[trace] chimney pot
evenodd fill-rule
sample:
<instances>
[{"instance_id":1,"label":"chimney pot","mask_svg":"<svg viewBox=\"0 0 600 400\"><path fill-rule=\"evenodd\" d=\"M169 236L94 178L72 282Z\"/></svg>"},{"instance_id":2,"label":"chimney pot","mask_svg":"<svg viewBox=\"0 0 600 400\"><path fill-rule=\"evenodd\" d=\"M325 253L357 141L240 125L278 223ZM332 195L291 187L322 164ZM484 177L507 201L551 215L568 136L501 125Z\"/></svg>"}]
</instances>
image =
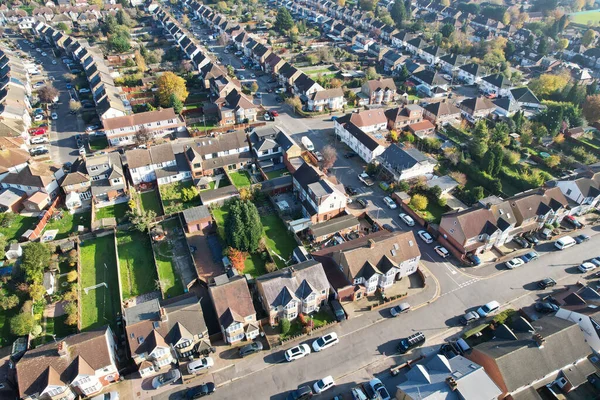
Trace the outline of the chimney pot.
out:
<instances>
[{"instance_id":1,"label":"chimney pot","mask_svg":"<svg viewBox=\"0 0 600 400\"><path fill-rule=\"evenodd\" d=\"M160 313L160 320L161 322L165 322L168 321L168 316L165 309L162 306L160 309L159 315Z\"/></svg>"},{"instance_id":2,"label":"chimney pot","mask_svg":"<svg viewBox=\"0 0 600 400\"><path fill-rule=\"evenodd\" d=\"M369 239L368 244L369 242L369 248L372 249L375 247L375 241L373 239Z\"/></svg>"},{"instance_id":3,"label":"chimney pot","mask_svg":"<svg viewBox=\"0 0 600 400\"><path fill-rule=\"evenodd\" d=\"M67 356L68 352L68 347L66 341L61 341L58 345L58 353L60 357L62 357Z\"/></svg>"},{"instance_id":4,"label":"chimney pot","mask_svg":"<svg viewBox=\"0 0 600 400\"><path fill-rule=\"evenodd\" d=\"M451 376L446 378L446 382L449 386L452 391L455 391L457 388L457 383L455 379Z\"/></svg>"}]
</instances>

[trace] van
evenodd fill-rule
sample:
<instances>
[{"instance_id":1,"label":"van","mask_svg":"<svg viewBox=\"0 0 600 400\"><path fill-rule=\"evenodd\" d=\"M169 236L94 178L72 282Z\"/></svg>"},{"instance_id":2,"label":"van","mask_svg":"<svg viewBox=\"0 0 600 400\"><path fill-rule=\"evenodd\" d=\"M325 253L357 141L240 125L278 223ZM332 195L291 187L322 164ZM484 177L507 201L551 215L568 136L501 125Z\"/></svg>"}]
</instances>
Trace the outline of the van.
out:
<instances>
[{"instance_id":1,"label":"van","mask_svg":"<svg viewBox=\"0 0 600 400\"><path fill-rule=\"evenodd\" d=\"M310 151L314 151L314 146L312 142L308 137L304 136L301 139L302 143L307 150Z\"/></svg>"},{"instance_id":2,"label":"van","mask_svg":"<svg viewBox=\"0 0 600 400\"><path fill-rule=\"evenodd\" d=\"M403 354L414 348L424 345L426 339L424 333L418 332L414 334L400 340L398 347L398 351Z\"/></svg>"},{"instance_id":3,"label":"van","mask_svg":"<svg viewBox=\"0 0 600 400\"><path fill-rule=\"evenodd\" d=\"M566 236L562 238L561 238L555 242L555 247L560 250L563 250L573 246L577 243L576 242L571 236Z\"/></svg>"}]
</instances>

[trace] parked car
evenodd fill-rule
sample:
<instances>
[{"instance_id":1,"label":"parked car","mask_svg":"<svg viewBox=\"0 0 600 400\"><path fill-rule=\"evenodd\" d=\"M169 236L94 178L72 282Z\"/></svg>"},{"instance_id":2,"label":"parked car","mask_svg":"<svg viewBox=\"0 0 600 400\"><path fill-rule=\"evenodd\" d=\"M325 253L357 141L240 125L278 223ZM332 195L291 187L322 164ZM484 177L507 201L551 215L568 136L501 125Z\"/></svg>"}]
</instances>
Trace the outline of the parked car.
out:
<instances>
[{"instance_id":1,"label":"parked car","mask_svg":"<svg viewBox=\"0 0 600 400\"><path fill-rule=\"evenodd\" d=\"M586 242L590 240L590 236L589 236L585 234L582 234L575 236L574 239L577 244L580 244Z\"/></svg>"},{"instance_id":2,"label":"parked car","mask_svg":"<svg viewBox=\"0 0 600 400\"><path fill-rule=\"evenodd\" d=\"M38 144L47 143L48 141L47 137L45 136L38 136L30 139L30 143L33 144Z\"/></svg>"},{"instance_id":3,"label":"parked car","mask_svg":"<svg viewBox=\"0 0 600 400\"><path fill-rule=\"evenodd\" d=\"M367 208L368 204L367 205L367 200L363 199L359 199L355 201L357 202L355 203L358 203L363 209L366 208Z\"/></svg>"},{"instance_id":4,"label":"parked car","mask_svg":"<svg viewBox=\"0 0 600 400\"><path fill-rule=\"evenodd\" d=\"M278 117L279 115L278 111L274 110L271 110L270 113L273 117Z\"/></svg>"},{"instance_id":5,"label":"parked car","mask_svg":"<svg viewBox=\"0 0 600 400\"><path fill-rule=\"evenodd\" d=\"M339 343L339 340L337 335L334 331L330 333L325 335L315 340L312 344L313 350L316 352L323 350L335 345L335 344Z\"/></svg>"},{"instance_id":6,"label":"parked car","mask_svg":"<svg viewBox=\"0 0 600 400\"><path fill-rule=\"evenodd\" d=\"M382 228L390 232L394 232L395 230L395 228L391 225L386 223L382 225Z\"/></svg>"},{"instance_id":7,"label":"parked car","mask_svg":"<svg viewBox=\"0 0 600 400\"><path fill-rule=\"evenodd\" d=\"M330 302L331 307L333 311L337 321L340 322L346 319L346 315L344 310L339 301L333 298Z\"/></svg>"},{"instance_id":8,"label":"parked car","mask_svg":"<svg viewBox=\"0 0 600 400\"><path fill-rule=\"evenodd\" d=\"M350 186L345 186L345 190L348 195L353 196L357 194L358 193L356 189Z\"/></svg>"},{"instance_id":9,"label":"parked car","mask_svg":"<svg viewBox=\"0 0 600 400\"><path fill-rule=\"evenodd\" d=\"M523 236L527 241L533 245L537 245L539 242L538 238L536 237L535 233L531 232L527 232L529 233L525 233Z\"/></svg>"},{"instance_id":10,"label":"parked car","mask_svg":"<svg viewBox=\"0 0 600 400\"><path fill-rule=\"evenodd\" d=\"M79 94L89 93L90 91L90 89L88 88L80 88L78 92L79 92Z\"/></svg>"},{"instance_id":11,"label":"parked car","mask_svg":"<svg viewBox=\"0 0 600 400\"><path fill-rule=\"evenodd\" d=\"M57 120L58 118L58 114L54 112L51 115L51 119L53 120Z\"/></svg>"},{"instance_id":12,"label":"parked car","mask_svg":"<svg viewBox=\"0 0 600 400\"><path fill-rule=\"evenodd\" d=\"M303 344L296 346L287 350L284 355L285 355L286 360L289 362L302 358L310 354L311 352L310 347L306 344Z\"/></svg>"},{"instance_id":13,"label":"parked car","mask_svg":"<svg viewBox=\"0 0 600 400\"><path fill-rule=\"evenodd\" d=\"M478 320L480 317L478 313L474 311L471 311L460 317L459 321L462 325L466 326L472 322Z\"/></svg>"},{"instance_id":14,"label":"parked car","mask_svg":"<svg viewBox=\"0 0 600 400\"><path fill-rule=\"evenodd\" d=\"M600 266L600 257L595 257L597 258L593 258L588 261L590 262L596 266Z\"/></svg>"},{"instance_id":15,"label":"parked car","mask_svg":"<svg viewBox=\"0 0 600 400\"><path fill-rule=\"evenodd\" d=\"M539 281L538 280L537 286L541 289L546 289L546 288L555 286L557 283L554 279L550 278L545 278Z\"/></svg>"},{"instance_id":16,"label":"parked car","mask_svg":"<svg viewBox=\"0 0 600 400\"><path fill-rule=\"evenodd\" d=\"M369 381L368 384L373 391L379 394L379 398L382 400L389 400L392 398L391 397L387 390L381 381L380 379L374 378Z\"/></svg>"},{"instance_id":17,"label":"parked car","mask_svg":"<svg viewBox=\"0 0 600 400\"><path fill-rule=\"evenodd\" d=\"M357 154L354 152L348 152L344 154L344 157L347 158L352 158L356 156Z\"/></svg>"},{"instance_id":18,"label":"parked car","mask_svg":"<svg viewBox=\"0 0 600 400\"><path fill-rule=\"evenodd\" d=\"M443 258L447 258L450 254L448 250L444 247L439 245L434 247L435 252L441 257Z\"/></svg>"},{"instance_id":19,"label":"parked car","mask_svg":"<svg viewBox=\"0 0 600 400\"><path fill-rule=\"evenodd\" d=\"M335 387L335 382L332 376L328 376L319 380L313 385L313 389L316 394L319 394L325 391L331 389L334 385Z\"/></svg>"},{"instance_id":20,"label":"parked car","mask_svg":"<svg viewBox=\"0 0 600 400\"><path fill-rule=\"evenodd\" d=\"M42 128L38 128L30 132L30 135L33 136L38 136L45 135L46 133L46 129Z\"/></svg>"},{"instance_id":21,"label":"parked car","mask_svg":"<svg viewBox=\"0 0 600 400\"><path fill-rule=\"evenodd\" d=\"M402 354L403 354L414 348L421 346L425 343L426 339L424 333L420 332L411 335L407 337L400 340L397 350Z\"/></svg>"},{"instance_id":22,"label":"parked car","mask_svg":"<svg viewBox=\"0 0 600 400\"><path fill-rule=\"evenodd\" d=\"M383 199L387 206L391 209L396 209L397 207L397 206L393 199L387 196L383 198Z\"/></svg>"},{"instance_id":23,"label":"parked car","mask_svg":"<svg viewBox=\"0 0 600 400\"><path fill-rule=\"evenodd\" d=\"M467 260L468 260L475 266L477 266L481 264L481 260L478 256L478 255L471 253L470 253L466 255Z\"/></svg>"},{"instance_id":24,"label":"parked car","mask_svg":"<svg viewBox=\"0 0 600 400\"><path fill-rule=\"evenodd\" d=\"M213 382L210 382L189 388L186 392L186 399L191 400L197 399L205 396L210 395L216 391L215 386Z\"/></svg>"},{"instance_id":25,"label":"parked car","mask_svg":"<svg viewBox=\"0 0 600 400\"><path fill-rule=\"evenodd\" d=\"M595 269L596 267L597 266L590 262L584 262L578 266L578 270L583 273L586 273L591 271Z\"/></svg>"},{"instance_id":26,"label":"parked car","mask_svg":"<svg viewBox=\"0 0 600 400\"><path fill-rule=\"evenodd\" d=\"M523 248L527 248L531 247L531 244L523 238L519 236L515 236L512 240Z\"/></svg>"},{"instance_id":27,"label":"parked car","mask_svg":"<svg viewBox=\"0 0 600 400\"><path fill-rule=\"evenodd\" d=\"M243 358L249 355L259 352L263 350L263 346L261 342L260 341L256 341L247 345L240 347L238 351L239 356Z\"/></svg>"},{"instance_id":28,"label":"parked car","mask_svg":"<svg viewBox=\"0 0 600 400\"><path fill-rule=\"evenodd\" d=\"M497 301L492 301L480 307L477 311L478 314L482 317L486 317L499 309L500 305Z\"/></svg>"},{"instance_id":29,"label":"parked car","mask_svg":"<svg viewBox=\"0 0 600 400\"><path fill-rule=\"evenodd\" d=\"M192 374L200 372L204 370L206 370L214 366L214 360L210 357L205 357L207 358L202 358L191 362L187 364L187 367L188 373Z\"/></svg>"},{"instance_id":30,"label":"parked car","mask_svg":"<svg viewBox=\"0 0 600 400\"><path fill-rule=\"evenodd\" d=\"M37 122L42 121L44 118L43 114L39 114L34 117L34 121Z\"/></svg>"},{"instance_id":31,"label":"parked car","mask_svg":"<svg viewBox=\"0 0 600 400\"><path fill-rule=\"evenodd\" d=\"M313 397L312 389L308 386L304 385L306 386L302 386L295 390L290 393L286 398L286 400L305 400L309 399Z\"/></svg>"},{"instance_id":32,"label":"parked car","mask_svg":"<svg viewBox=\"0 0 600 400\"><path fill-rule=\"evenodd\" d=\"M177 369L173 369L169 371L159 375L155 377L152 381L152 386L155 390L163 386L176 382L181 376L181 372Z\"/></svg>"},{"instance_id":33,"label":"parked car","mask_svg":"<svg viewBox=\"0 0 600 400\"><path fill-rule=\"evenodd\" d=\"M411 226L411 227L415 225L415 223L414 219L410 216L404 213L400 213L399 216L403 221L406 225Z\"/></svg>"},{"instance_id":34,"label":"parked car","mask_svg":"<svg viewBox=\"0 0 600 400\"><path fill-rule=\"evenodd\" d=\"M314 155L320 163L321 162L325 159L324 158L323 155L318 151L314 151Z\"/></svg>"},{"instance_id":35,"label":"parked car","mask_svg":"<svg viewBox=\"0 0 600 400\"><path fill-rule=\"evenodd\" d=\"M574 227L577 229L579 229L583 227L583 224L580 222L574 217L570 215L568 217L567 215L564 219Z\"/></svg>"},{"instance_id":36,"label":"parked car","mask_svg":"<svg viewBox=\"0 0 600 400\"><path fill-rule=\"evenodd\" d=\"M520 257L525 263L535 260L539 258L539 254L537 252L533 251L532 251L525 254Z\"/></svg>"},{"instance_id":37,"label":"parked car","mask_svg":"<svg viewBox=\"0 0 600 400\"><path fill-rule=\"evenodd\" d=\"M68 89L68 90L72 89L72 85L69 83L66 84L66 89Z\"/></svg>"},{"instance_id":38,"label":"parked car","mask_svg":"<svg viewBox=\"0 0 600 400\"><path fill-rule=\"evenodd\" d=\"M418 230L418 235L424 242L429 244L433 242L433 238L432 237L429 233L424 230L420 230L419 232Z\"/></svg>"},{"instance_id":39,"label":"parked car","mask_svg":"<svg viewBox=\"0 0 600 400\"><path fill-rule=\"evenodd\" d=\"M390 309L390 313L392 317L395 317L401 314L409 311L411 307L409 303L404 302Z\"/></svg>"},{"instance_id":40,"label":"parked car","mask_svg":"<svg viewBox=\"0 0 600 400\"><path fill-rule=\"evenodd\" d=\"M100 128L99 127L98 125L91 125L87 127L86 128L86 132L91 132L96 130Z\"/></svg>"},{"instance_id":41,"label":"parked car","mask_svg":"<svg viewBox=\"0 0 600 400\"><path fill-rule=\"evenodd\" d=\"M552 303L548 302L536 302L534 306L535 310L540 313L545 314L546 314L558 311L559 307L556 305Z\"/></svg>"},{"instance_id":42,"label":"parked car","mask_svg":"<svg viewBox=\"0 0 600 400\"><path fill-rule=\"evenodd\" d=\"M506 262L505 264L508 269L512 269L516 268L525 264L525 261L522 259L518 257L516 257Z\"/></svg>"},{"instance_id":43,"label":"parked car","mask_svg":"<svg viewBox=\"0 0 600 400\"><path fill-rule=\"evenodd\" d=\"M48 149L44 146L38 146L31 148L29 151L32 156L36 156L45 154L49 153Z\"/></svg>"}]
</instances>

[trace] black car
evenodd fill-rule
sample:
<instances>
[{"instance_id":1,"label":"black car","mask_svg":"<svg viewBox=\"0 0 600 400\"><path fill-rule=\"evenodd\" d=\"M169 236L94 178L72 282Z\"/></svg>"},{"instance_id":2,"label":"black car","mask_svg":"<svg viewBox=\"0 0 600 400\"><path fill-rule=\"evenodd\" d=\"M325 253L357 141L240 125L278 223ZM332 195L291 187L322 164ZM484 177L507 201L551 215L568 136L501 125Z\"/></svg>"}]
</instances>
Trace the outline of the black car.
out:
<instances>
[{"instance_id":1,"label":"black car","mask_svg":"<svg viewBox=\"0 0 600 400\"><path fill-rule=\"evenodd\" d=\"M208 382L208 383L189 388L186 392L186 399L192 400L200 398L205 396L210 395L215 392L215 386L213 382Z\"/></svg>"},{"instance_id":2,"label":"black car","mask_svg":"<svg viewBox=\"0 0 600 400\"><path fill-rule=\"evenodd\" d=\"M340 322L346 319L346 316L344 311L339 301L334 299L330 301L331 307L332 308L335 315L337 321Z\"/></svg>"},{"instance_id":3,"label":"black car","mask_svg":"<svg viewBox=\"0 0 600 400\"><path fill-rule=\"evenodd\" d=\"M357 201L356 199L356 203L360 205L363 208L367 208L367 201L362 199L358 199Z\"/></svg>"},{"instance_id":4,"label":"black car","mask_svg":"<svg viewBox=\"0 0 600 400\"><path fill-rule=\"evenodd\" d=\"M383 224L382 228L390 232L394 232L395 230L395 228L389 224Z\"/></svg>"},{"instance_id":5,"label":"black car","mask_svg":"<svg viewBox=\"0 0 600 400\"><path fill-rule=\"evenodd\" d=\"M34 150L30 150L30 155L32 156L36 156L46 154L50 152L46 149L36 149Z\"/></svg>"},{"instance_id":6,"label":"black car","mask_svg":"<svg viewBox=\"0 0 600 400\"><path fill-rule=\"evenodd\" d=\"M589 239L590 241L590 236L584 234L580 234L580 235L575 236L574 239L577 244L582 244L580 243L587 242Z\"/></svg>"},{"instance_id":7,"label":"black car","mask_svg":"<svg viewBox=\"0 0 600 400\"><path fill-rule=\"evenodd\" d=\"M397 349L401 354L403 354L414 348L421 346L425 343L426 339L424 333L420 332L411 335L406 338L401 339Z\"/></svg>"},{"instance_id":8,"label":"black car","mask_svg":"<svg viewBox=\"0 0 600 400\"><path fill-rule=\"evenodd\" d=\"M352 158L356 156L357 154L354 152L349 152L345 154L344 157L347 158Z\"/></svg>"},{"instance_id":9,"label":"black car","mask_svg":"<svg viewBox=\"0 0 600 400\"><path fill-rule=\"evenodd\" d=\"M546 314L558 311L559 307L556 305L552 303L548 302L537 302L534 307L537 312L541 313Z\"/></svg>"},{"instance_id":10,"label":"black car","mask_svg":"<svg viewBox=\"0 0 600 400\"><path fill-rule=\"evenodd\" d=\"M302 386L292 392L287 396L286 400L304 400L312 398L313 394L311 388L308 386Z\"/></svg>"},{"instance_id":11,"label":"black car","mask_svg":"<svg viewBox=\"0 0 600 400\"><path fill-rule=\"evenodd\" d=\"M529 232L523 235L526 240L533 245L537 245L539 242L539 241L535 235L535 233Z\"/></svg>"},{"instance_id":12,"label":"black car","mask_svg":"<svg viewBox=\"0 0 600 400\"><path fill-rule=\"evenodd\" d=\"M263 346L261 342L257 341L258 342L252 342L252 343L241 347L238 351L238 353L242 358L247 356L258 352L263 350Z\"/></svg>"},{"instance_id":13,"label":"black car","mask_svg":"<svg viewBox=\"0 0 600 400\"><path fill-rule=\"evenodd\" d=\"M546 289L546 288L555 286L557 283L554 279L550 278L544 278L537 283L537 286L541 289Z\"/></svg>"},{"instance_id":14,"label":"black car","mask_svg":"<svg viewBox=\"0 0 600 400\"><path fill-rule=\"evenodd\" d=\"M531 244L523 238L519 236L515 236L513 239L513 241L519 245L524 248L528 248L531 247Z\"/></svg>"},{"instance_id":15,"label":"black car","mask_svg":"<svg viewBox=\"0 0 600 400\"><path fill-rule=\"evenodd\" d=\"M348 195L353 196L357 194L358 193L355 188L354 188L350 186L345 186L345 190Z\"/></svg>"}]
</instances>

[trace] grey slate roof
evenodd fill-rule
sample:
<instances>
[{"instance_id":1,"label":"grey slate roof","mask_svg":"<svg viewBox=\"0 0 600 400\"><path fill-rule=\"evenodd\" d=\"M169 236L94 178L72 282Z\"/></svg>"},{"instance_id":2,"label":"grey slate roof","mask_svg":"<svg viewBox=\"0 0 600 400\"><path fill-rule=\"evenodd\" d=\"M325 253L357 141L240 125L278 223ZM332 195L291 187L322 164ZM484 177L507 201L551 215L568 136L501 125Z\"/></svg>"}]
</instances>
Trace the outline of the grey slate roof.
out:
<instances>
[{"instance_id":1,"label":"grey slate roof","mask_svg":"<svg viewBox=\"0 0 600 400\"><path fill-rule=\"evenodd\" d=\"M391 144L379 157L394 168L407 169L411 168L416 164L425 162L429 160L425 155L415 148L402 148L396 144Z\"/></svg>"},{"instance_id":2,"label":"grey slate roof","mask_svg":"<svg viewBox=\"0 0 600 400\"><path fill-rule=\"evenodd\" d=\"M183 211L183 216L186 223L187 224L197 221L203 220L207 218L211 218L211 215L207 206L202 205L190 208Z\"/></svg>"},{"instance_id":3,"label":"grey slate roof","mask_svg":"<svg viewBox=\"0 0 600 400\"><path fill-rule=\"evenodd\" d=\"M328 235L332 235L342 230L347 229L360 224L359 219L352 215L345 215L340 217L335 218L319 223L315 224L310 227L310 230L315 237L319 237Z\"/></svg>"}]
</instances>

